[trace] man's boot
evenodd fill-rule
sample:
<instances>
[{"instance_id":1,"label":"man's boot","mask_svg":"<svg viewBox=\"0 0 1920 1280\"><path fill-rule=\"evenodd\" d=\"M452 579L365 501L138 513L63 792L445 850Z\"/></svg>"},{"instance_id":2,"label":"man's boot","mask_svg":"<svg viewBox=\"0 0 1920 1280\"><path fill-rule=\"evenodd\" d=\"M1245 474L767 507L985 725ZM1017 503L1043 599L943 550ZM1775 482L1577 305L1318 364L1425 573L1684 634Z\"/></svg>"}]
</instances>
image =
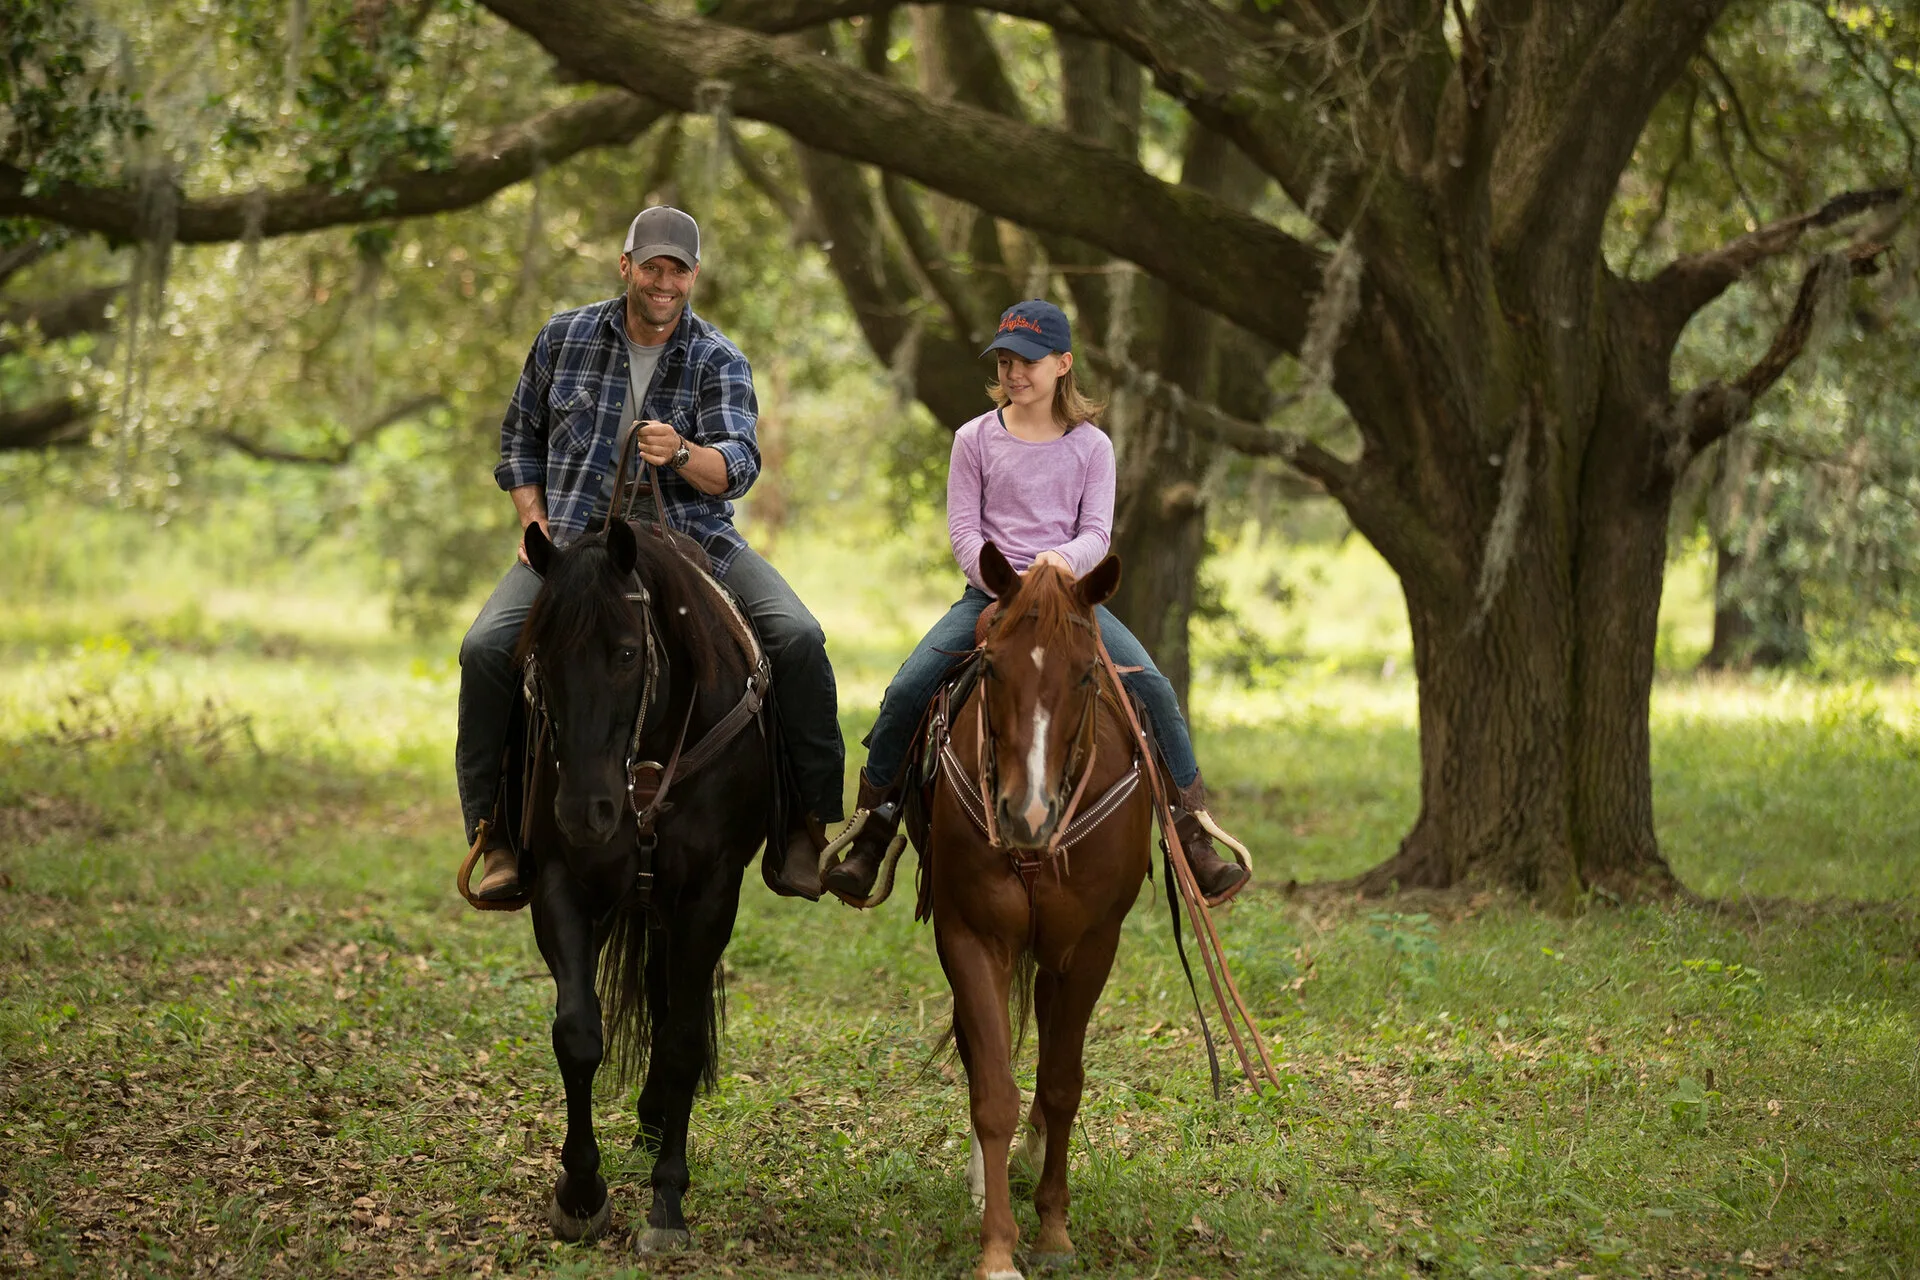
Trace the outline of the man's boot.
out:
<instances>
[{"instance_id":1,"label":"man's boot","mask_svg":"<svg viewBox=\"0 0 1920 1280\"><path fill-rule=\"evenodd\" d=\"M800 897L810 902L818 901L821 895L820 860L827 843L824 825L809 813L797 818L789 833L778 875L769 879L769 885L780 895Z\"/></svg>"},{"instance_id":2,"label":"man's boot","mask_svg":"<svg viewBox=\"0 0 1920 1280\"><path fill-rule=\"evenodd\" d=\"M830 858L845 850L844 860L833 861L822 880L823 887L851 906L864 908L878 905L891 892L891 879L876 898L875 887L884 865L897 854L904 838L898 834L901 816L898 785L884 789L875 786L861 770L855 815L831 847Z\"/></svg>"},{"instance_id":3,"label":"man's boot","mask_svg":"<svg viewBox=\"0 0 1920 1280\"><path fill-rule=\"evenodd\" d=\"M474 897L484 901L499 901L512 900L522 896L517 855L503 840L489 836L482 855L482 875L474 889Z\"/></svg>"},{"instance_id":4,"label":"man's boot","mask_svg":"<svg viewBox=\"0 0 1920 1280\"><path fill-rule=\"evenodd\" d=\"M1207 811L1204 781L1197 776L1192 784L1177 791L1173 814L1175 829L1198 887L1208 906L1218 906L1235 896L1251 880L1250 855L1243 845L1217 825ZM1214 844L1216 834L1240 856L1241 862L1229 861L1221 857Z\"/></svg>"}]
</instances>

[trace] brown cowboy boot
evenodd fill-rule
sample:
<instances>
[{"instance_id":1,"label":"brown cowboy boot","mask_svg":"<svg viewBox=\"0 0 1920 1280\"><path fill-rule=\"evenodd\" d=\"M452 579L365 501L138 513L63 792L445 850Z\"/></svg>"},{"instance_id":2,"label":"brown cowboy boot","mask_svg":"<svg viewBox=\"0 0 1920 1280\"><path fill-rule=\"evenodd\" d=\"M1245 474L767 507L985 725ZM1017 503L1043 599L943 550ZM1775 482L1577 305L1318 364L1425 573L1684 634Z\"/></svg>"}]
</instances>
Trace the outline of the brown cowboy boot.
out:
<instances>
[{"instance_id":1,"label":"brown cowboy boot","mask_svg":"<svg viewBox=\"0 0 1920 1280\"><path fill-rule=\"evenodd\" d=\"M1173 814L1175 829L1200 892L1209 907L1219 906L1234 897L1251 879L1250 856L1240 843L1218 826L1206 809L1206 795L1204 781L1197 776L1191 785L1178 790ZM1234 862L1222 858L1212 840L1216 834L1228 843L1244 862Z\"/></svg>"},{"instance_id":2,"label":"brown cowboy boot","mask_svg":"<svg viewBox=\"0 0 1920 1280\"><path fill-rule=\"evenodd\" d=\"M901 815L898 784L883 790L871 783L862 769L855 814L845 829L830 848L830 858L845 849L845 860L834 861L823 878L823 887L848 904L860 908L878 905L874 897L876 882L889 855L895 852Z\"/></svg>"},{"instance_id":3,"label":"brown cowboy boot","mask_svg":"<svg viewBox=\"0 0 1920 1280\"><path fill-rule=\"evenodd\" d=\"M512 900L521 896L522 890L518 874L518 855L503 843L491 843L483 852L482 875L474 890L474 897L484 901Z\"/></svg>"},{"instance_id":4,"label":"brown cowboy boot","mask_svg":"<svg viewBox=\"0 0 1920 1280\"><path fill-rule=\"evenodd\" d=\"M810 902L818 901L822 891L819 871L821 854L827 843L824 825L810 813L799 817L789 833L778 874L769 880L770 886L780 895L800 897Z\"/></svg>"}]
</instances>

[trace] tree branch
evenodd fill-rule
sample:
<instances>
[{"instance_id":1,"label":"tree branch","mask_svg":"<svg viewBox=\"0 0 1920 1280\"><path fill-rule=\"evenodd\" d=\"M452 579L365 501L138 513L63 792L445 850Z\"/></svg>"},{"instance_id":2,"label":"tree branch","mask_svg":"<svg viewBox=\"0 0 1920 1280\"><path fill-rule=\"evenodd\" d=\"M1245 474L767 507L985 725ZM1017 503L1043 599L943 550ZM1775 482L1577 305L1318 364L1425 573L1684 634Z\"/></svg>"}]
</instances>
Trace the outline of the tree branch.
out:
<instances>
[{"instance_id":1,"label":"tree branch","mask_svg":"<svg viewBox=\"0 0 1920 1280\"><path fill-rule=\"evenodd\" d=\"M311 453L280 448L229 429L214 430L209 437L247 456L264 461L292 464L338 466L350 461L352 452L384 430L430 409L446 405L444 398L437 393L422 393L393 405L352 432L346 441L335 448L322 453Z\"/></svg>"},{"instance_id":2,"label":"tree branch","mask_svg":"<svg viewBox=\"0 0 1920 1280\"><path fill-rule=\"evenodd\" d=\"M772 35L797 32L830 21L870 15L892 5L898 0L721 0L707 9L706 16L711 20ZM1091 35L1091 29L1067 0L979 0L966 6L1042 23L1057 30Z\"/></svg>"},{"instance_id":3,"label":"tree branch","mask_svg":"<svg viewBox=\"0 0 1920 1280\"><path fill-rule=\"evenodd\" d=\"M11 277L52 252L57 245L57 237L43 233L0 253L0 286L4 285Z\"/></svg>"},{"instance_id":4,"label":"tree branch","mask_svg":"<svg viewBox=\"0 0 1920 1280\"><path fill-rule=\"evenodd\" d=\"M125 289L125 284L111 284L34 302L17 303L0 309L0 324L36 328L42 341L53 342L82 333L103 331L109 327L108 312L113 302ZM0 357L19 351L24 344L17 338L0 336Z\"/></svg>"},{"instance_id":5,"label":"tree branch","mask_svg":"<svg viewBox=\"0 0 1920 1280\"><path fill-rule=\"evenodd\" d=\"M69 447L84 444L88 435L86 423L94 411L91 405L71 397L60 396L18 409L0 411L0 451L19 451L51 447Z\"/></svg>"},{"instance_id":6,"label":"tree branch","mask_svg":"<svg viewBox=\"0 0 1920 1280\"><path fill-rule=\"evenodd\" d=\"M813 213L804 195L787 187L775 173L773 164L749 146L729 121L726 126L727 140L732 158L751 186L760 191L788 222L796 243L817 243L821 238Z\"/></svg>"},{"instance_id":7,"label":"tree branch","mask_svg":"<svg viewBox=\"0 0 1920 1280\"><path fill-rule=\"evenodd\" d=\"M1694 315L1763 262L1794 249L1808 230L1830 227L1870 211L1895 205L1906 196L1899 187L1847 192L1828 201L1820 209L1767 225L1714 250L1680 257L1642 286L1669 333L1675 337Z\"/></svg>"},{"instance_id":8,"label":"tree branch","mask_svg":"<svg viewBox=\"0 0 1920 1280\"><path fill-rule=\"evenodd\" d=\"M1758 398L1773 386L1806 349L1830 306L1830 293L1844 289L1848 279L1877 273L1879 257L1891 248L1887 242L1861 244L1820 259L1806 274L1790 315L1761 359L1734 383L1715 382L1692 392L1682 402L1685 417L1679 424L1689 459L1748 419Z\"/></svg>"},{"instance_id":9,"label":"tree branch","mask_svg":"<svg viewBox=\"0 0 1920 1280\"><path fill-rule=\"evenodd\" d=\"M1672 187L1686 163L1691 160L1694 150L1694 125L1701 85L1698 77L1690 77L1686 104L1683 110L1681 142L1671 162L1661 176L1656 204L1626 263L1625 274L1630 277L1636 265L1649 248L1669 209Z\"/></svg>"},{"instance_id":10,"label":"tree branch","mask_svg":"<svg viewBox=\"0 0 1920 1280\"><path fill-rule=\"evenodd\" d=\"M1132 363L1116 363L1104 348L1084 341L1075 345L1097 372L1110 383L1125 385L1150 405L1174 413L1185 426L1210 439L1253 457L1278 457L1321 484L1330 494L1347 488L1354 479L1356 468L1320 445L1295 433L1280 431L1231 414L1212 401L1189 396L1178 385Z\"/></svg>"},{"instance_id":11,"label":"tree branch","mask_svg":"<svg viewBox=\"0 0 1920 1280\"><path fill-rule=\"evenodd\" d=\"M912 382L911 393L951 430L976 415L986 377L969 344L940 327L929 333L925 312L935 305L921 296L891 240L876 222L872 192L858 165L840 157L800 145L797 150L813 208L826 234L825 253L872 352Z\"/></svg>"},{"instance_id":12,"label":"tree branch","mask_svg":"<svg viewBox=\"0 0 1920 1280\"><path fill-rule=\"evenodd\" d=\"M563 64L579 74L632 87L683 109L697 109L701 85L725 81L734 113L771 122L808 145L878 165L1033 229L1073 235L1139 264L1192 298L1291 351L1302 337L1306 298L1318 289L1320 255L1272 225L1213 198L1161 182L1110 150L1056 130L1027 126L958 102L938 104L865 73L739 29L675 15L627 0L486 0L495 13L543 43ZM1046 182L1007 182L1005 157L1016 154Z\"/></svg>"},{"instance_id":13,"label":"tree branch","mask_svg":"<svg viewBox=\"0 0 1920 1280\"><path fill-rule=\"evenodd\" d=\"M1601 6L1537 5L1515 61L1516 96L1508 115L1534 127L1508 129L1496 164L1495 189L1513 194L1500 205L1495 240L1506 254L1548 273L1580 271L1589 260L1618 184L1654 108L1699 48L1729 0L1620 0Z\"/></svg>"},{"instance_id":14,"label":"tree branch","mask_svg":"<svg viewBox=\"0 0 1920 1280\"><path fill-rule=\"evenodd\" d=\"M277 189L264 188L238 195L181 198L177 207L174 240L181 243L217 243L301 233L339 225L427 215L470 207L531 176L538 167L561 162L586 149L629 143L666 111L661 104L623 92L608 92L538 114L458 153L446 167L435 169L390 165L376 174L367 190L338 192L323 184ZM96 187L72 184L29 194L22 170L0 163L0 216L28 216L132 241L150 233L138 182Z\"/></svg>"}]
</instances>

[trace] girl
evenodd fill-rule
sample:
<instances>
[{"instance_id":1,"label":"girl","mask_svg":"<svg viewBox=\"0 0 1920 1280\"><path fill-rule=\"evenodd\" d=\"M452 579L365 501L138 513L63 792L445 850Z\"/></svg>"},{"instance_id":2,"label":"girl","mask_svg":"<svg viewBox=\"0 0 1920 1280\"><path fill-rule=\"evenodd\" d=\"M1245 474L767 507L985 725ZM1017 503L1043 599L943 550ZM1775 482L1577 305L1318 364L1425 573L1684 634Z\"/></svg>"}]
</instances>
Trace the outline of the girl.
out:
<instances>
[{"instance_id":1,"label":"girl","mask_svg":"<svg viewBox=\"0 0 1920 1280\"><path fill-rule=\"evenodd\" d=\"M984 542L991 539L1018 572L1046 562L1080 578L1108 554L1116 472L1111 441L1092 421L1099 408L1082 394L1074 381L1069 322L1058 306L1032 299L1005 311L994 339L982 354L997 355L997 378L988 389L997 409L959 428L952 447L948 493L950 545L970 585L909 656L889 686L871 733L845 860L827 871L822 886L853 906L867 906L885 853L901 821L897 782L911 739L929 701L961 654L974 648L975 622L992 599L979 577L978 562ZM1200 888L1212 906L1229 899L1250 880L1247 868L1222 858L1213 845L1204 789L1175 691L1136 639L1106 608L1097 609L1100 633L1117 666L1142 668L1122 680L1144 704L1178 795L1175 823Z\"/></svg>"}]
</instances>

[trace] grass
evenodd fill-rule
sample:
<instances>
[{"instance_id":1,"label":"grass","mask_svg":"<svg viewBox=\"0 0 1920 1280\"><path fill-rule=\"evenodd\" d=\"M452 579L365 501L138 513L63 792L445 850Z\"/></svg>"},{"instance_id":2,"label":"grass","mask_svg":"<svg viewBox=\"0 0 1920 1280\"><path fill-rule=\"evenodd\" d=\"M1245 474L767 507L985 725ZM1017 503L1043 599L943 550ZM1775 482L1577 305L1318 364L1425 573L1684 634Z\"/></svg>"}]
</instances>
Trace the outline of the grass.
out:
<instances>
[{"instance_id":1,"label":"grass","mask_svg":"<svg viewBox=\"0 0 1920 1280\"><path fill-rule=\"evenodd\" d=\"M1304 636L1294 674L1256 689L1204 688L1195 699L1201 751L1231 819L1261 853L1261 882L1224 919L1230 958L1283 1067L1285 1098L1213 1098L1159 898L1142 899L1094 1026L1073 1174L1075 1233L1086 1271L1122 1275L1920 1275L1920 933L1914 901L1920 782L1913 693L1904 687L1667 679L1655 694L1654 765L1662 839L1681 876L1717 904L1541 916L1507 900L1353 903L1278 888L1352 874L1386 855L1418 806L1413 690L1403 671L1381 676L1393 624L1344 612L1346 635ZM396 637L337 587L232 589L183 610L177 583L150 595L47 598L0 620L0 1273L105 1275L630 1274L637 1264L620 1237L586 1248L552 1242L538 1214L556 1169L563 1108L546 1035L552 995L524 918L470 913L451 894L458 828L451 794L452 642ZM958 1275L971 1266L975 1224L962 1186L966 1097L954 1069L926 1061L948 1007L929 938L900 900L872 915L772 899L751 879L728 960L732 998L721 1089L697 1106L691 1212L702 1252L655 1268L684 1274ZM783 549L835 641L850 741L855 741L906 638L941 601L936 587L876 601L837 586L831 557ZM644 1212L646 1166L624 1160L633 1096L606 1079L597 1099L620 1229Z\"/></svg>"}]
</instances>

